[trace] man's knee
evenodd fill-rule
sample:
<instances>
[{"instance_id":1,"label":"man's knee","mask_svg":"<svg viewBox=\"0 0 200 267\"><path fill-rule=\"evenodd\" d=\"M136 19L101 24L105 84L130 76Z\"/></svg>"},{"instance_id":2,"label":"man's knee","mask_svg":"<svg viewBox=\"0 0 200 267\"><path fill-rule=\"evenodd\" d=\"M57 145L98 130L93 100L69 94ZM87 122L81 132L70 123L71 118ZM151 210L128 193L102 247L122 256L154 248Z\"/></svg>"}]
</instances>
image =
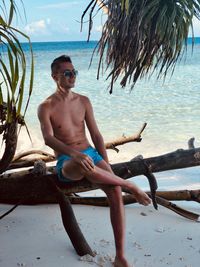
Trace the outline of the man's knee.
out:
<instances>
[{"instance_id":1,"label":"man's knee","mask_svg":"<svg viewBox=\"0 0 200 267\"><path fill-rule=\"evenodd\" d=\"M121 198L122 193L121 186L105 186L103 189L105 193L111 196L120 196Z\"/></svg>"},{"instance_id":2,"label":"man's knee","mask_svg":"<svg viewBox=\"0 0 200 267\"><path fill-rule=\"evenodd\" d=\"M113 189L113 194L118 195L122 196L121 195L122 193L121 186L113 186L112 191Z\"/></svg>"},{"instance_id":3,"label":"man's knee","mask_svg":"<svg viewBox=\"0 0 200 267\"><path fill-rule=\"evenodd\" d=\"M72 160L66 161L64 162L63 166L62 171L65 177L78 180L83 178L84 175L83 175L81 167L75 160L71 159Z\"/></svg>"}]
</instances>

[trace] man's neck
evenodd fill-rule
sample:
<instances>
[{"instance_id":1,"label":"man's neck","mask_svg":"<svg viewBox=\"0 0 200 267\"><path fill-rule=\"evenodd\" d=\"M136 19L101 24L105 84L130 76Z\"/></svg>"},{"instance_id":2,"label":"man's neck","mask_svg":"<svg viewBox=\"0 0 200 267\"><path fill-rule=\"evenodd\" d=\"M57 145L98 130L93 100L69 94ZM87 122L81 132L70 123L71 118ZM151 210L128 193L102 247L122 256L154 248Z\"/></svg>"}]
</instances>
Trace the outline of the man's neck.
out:
<instances>
[{"instance_id":1,"label":"man's neck","mask_svg":"<svg viewBox=\"0 0 200 267\"><path fill-rule=\"evenodd\" d=\"M71 88L67 88L57 87L56 91L56 95L57 94L63 98L71 98L73 94L73 91L72 93Z\"/></svg>"}]
</instances>

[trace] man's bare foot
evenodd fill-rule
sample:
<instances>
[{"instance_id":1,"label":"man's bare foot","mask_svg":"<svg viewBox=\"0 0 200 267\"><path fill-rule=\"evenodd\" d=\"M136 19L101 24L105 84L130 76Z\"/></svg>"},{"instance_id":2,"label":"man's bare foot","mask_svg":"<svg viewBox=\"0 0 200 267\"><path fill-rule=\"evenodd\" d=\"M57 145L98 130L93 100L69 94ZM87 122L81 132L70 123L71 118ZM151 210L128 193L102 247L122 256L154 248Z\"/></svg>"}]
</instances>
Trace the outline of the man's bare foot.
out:
<instances>
[{"instance_id":1,"label":"man's bare foot","mask_svg":"<svg viewBox=\"0 0 200 267\"><path fill-rule=\"evenodd\" d=\"M136 199L138 203L143 205L146 206L150 204L151 202L151 200L149 196L142 190L133 183L132 183L128 181L126 181L126 185L128 189L130 194L134 194L133 195Z\"/></svg>"},{"instance_id":2,"label":"man's bare foot","mask_svg":"<svg viewBox=\"0 0 200 267\"><path fill-rule=\"evenodd\" d=\"M151 199L149 197L144 191L140 190L138 190L138 191L134 193L135 199L136 197L137 202L145 206L149 205L151 203Z\"/></svg>"},{"instance_id":3,"label":"man's bare foot","mask_svg":"<svg viewBox=\"0 0 200 267\"><path fill-rule=\"evenodd\" d=\"M130 267L130 266L125 258L120 258L116 257L114 263L113 262L114 267Z\"/></svg>"}]
</instances>

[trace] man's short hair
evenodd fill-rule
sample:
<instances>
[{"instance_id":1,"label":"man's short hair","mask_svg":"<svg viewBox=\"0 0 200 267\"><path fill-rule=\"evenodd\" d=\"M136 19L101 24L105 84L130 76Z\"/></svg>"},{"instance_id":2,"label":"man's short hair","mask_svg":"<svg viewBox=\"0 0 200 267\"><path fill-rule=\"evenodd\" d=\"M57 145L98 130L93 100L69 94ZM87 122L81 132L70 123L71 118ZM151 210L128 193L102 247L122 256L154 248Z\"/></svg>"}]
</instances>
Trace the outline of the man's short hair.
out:
<instances>
[{"instance_id":1,"label":"man's short hair","mask_svg":"<svg viewBox=\"0 0 200 267\"><path fill-rule=\"evenodd\" d=\"M56 58L55 58L51 64L51 69L52 73L54 73L58 71L60 66L59 67L60 63L62 63L67 62L72 63L71 58L67 55L62 55L60 56Z\"/></svg>"}]
</instances>

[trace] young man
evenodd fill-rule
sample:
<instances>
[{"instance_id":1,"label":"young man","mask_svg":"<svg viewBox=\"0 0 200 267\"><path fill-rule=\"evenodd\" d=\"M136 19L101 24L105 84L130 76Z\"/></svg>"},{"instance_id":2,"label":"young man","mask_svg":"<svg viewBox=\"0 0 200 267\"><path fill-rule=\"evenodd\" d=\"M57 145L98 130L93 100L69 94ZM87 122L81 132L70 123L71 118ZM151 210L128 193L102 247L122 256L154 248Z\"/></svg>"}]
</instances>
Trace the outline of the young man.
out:
<instances>
[{"instance_id":1,"label":"young man","mask_svg":"<svg viewBox=\"0 0 200 267\"><path fill-rule=\"evenodd\" d=\"M105 192L109 200L111 221L114 234L116 249L116 255L114 263L114 267L129 267L128 263L125 257L124 244L125 231L124 218L124 210L121 191L121 187L129 189L140 204L146 205L150 204L151 200L146 193L139 189L136 185L117 176L113 173L109 164L102 136L100 133L95 120L91 104L87 97L76 93L71 90L74 87L77 73L71 61L70 57L63 55L54 60L51 65L52 77L56 83L56 91L43 102L39 105L38 116L41 124L41 128L45 143L47 145L53 149L57 158L57 165L58 179L65 182L81 180L84 177L92 183L98 184L101 189ZM91 146L86 136L85 127L85 123L89 131L95 149Z\"/></svg>"}]
</instances>

